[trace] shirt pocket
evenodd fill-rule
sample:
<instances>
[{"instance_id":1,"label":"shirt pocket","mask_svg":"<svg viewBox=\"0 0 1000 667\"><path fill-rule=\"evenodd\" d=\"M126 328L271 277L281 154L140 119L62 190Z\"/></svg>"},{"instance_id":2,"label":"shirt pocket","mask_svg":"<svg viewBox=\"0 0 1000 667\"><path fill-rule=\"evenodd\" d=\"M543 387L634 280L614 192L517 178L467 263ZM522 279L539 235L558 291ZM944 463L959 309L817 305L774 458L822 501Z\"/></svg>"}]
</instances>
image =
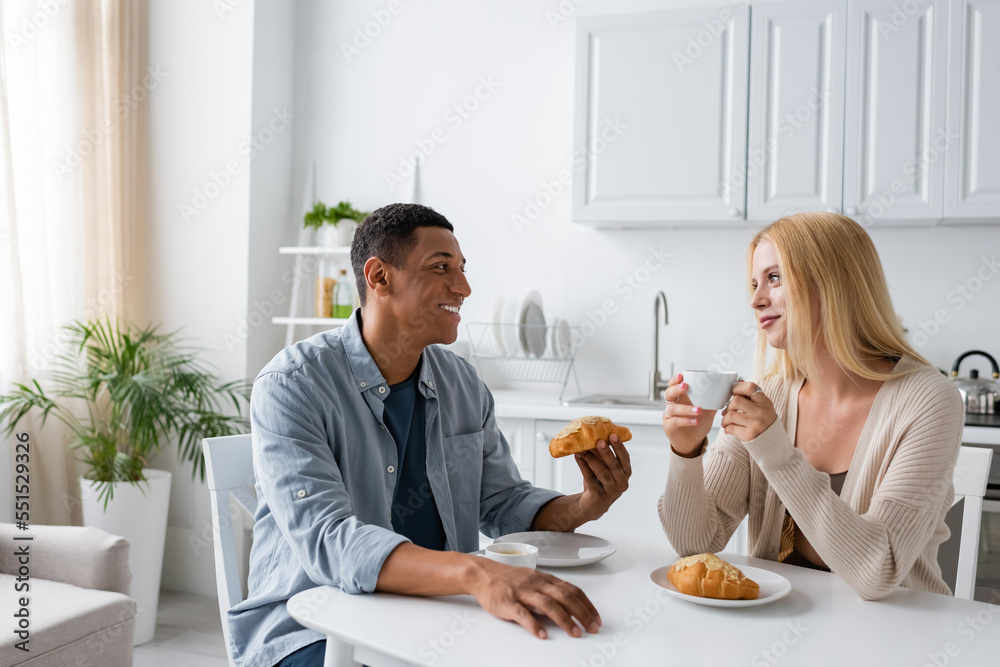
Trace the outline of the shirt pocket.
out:
<instances>
[{"instance_id":1,"label":"shirt pocket","mask_svg":"<svg viewBox=\"0 0 1000 667\"><path fill-rule=\"evenodd\" d=\"M443 444L446 471L453 502L458 503L474 503L478 506L480 500L484 431L480 431L473 433L444 437Z\"/></svg>"}]
</instances>

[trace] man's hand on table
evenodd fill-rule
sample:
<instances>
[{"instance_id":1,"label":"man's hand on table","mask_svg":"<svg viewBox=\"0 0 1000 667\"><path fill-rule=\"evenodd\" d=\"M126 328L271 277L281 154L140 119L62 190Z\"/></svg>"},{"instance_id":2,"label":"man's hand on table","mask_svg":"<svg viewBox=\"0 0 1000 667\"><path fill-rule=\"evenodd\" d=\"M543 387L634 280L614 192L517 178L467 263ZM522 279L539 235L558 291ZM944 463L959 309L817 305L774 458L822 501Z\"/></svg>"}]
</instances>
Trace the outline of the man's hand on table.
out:
<instances>
[{"instance_id":1,"label":"man's hand on table","mask_svg":"<svg viewBox=\"0 0 1000 667\"><path fill-rule=\"evenodd\" d=\"M613 433L608 442L601 440L595 449L575 454L575 460L583 476L584 489L582 493L556 498L544 505L536 514L530 530L549 530L567 532L572 531L584 523L600 518L627 489L632 470L629 455L625 446Z\"/></svg>"},{"instance_id":2,"label":"man's hand on table","mask_svg":"<svg viewBox=\"0 0 1000 667\"><path fill-rule=\"evenodd\" d=\"M590 633L598 632L601 622L598 612L582 590L552 575L528 568L505 565L483 558L476 558L477 564L470 591L482 608L498 618L514 621L540 639L547 639L547 633L541 622L531 612L535 610L551 619L571 636L579 638L582 634L573 617Z\"/></svg>"},{"instance_id":3,"label":"man's hand on table","mask_svg":"<svg viewBox=\"0 0 1000 667\"><path fill-rule=\"evenodd\" d=\"M548 636L541 623L531 612L535 610L549 617L572 636L579 637L582 633L571 617L575 617L588 632L597 632L602 621L592 603L580 589L552 575L532 569L501 564L483 557L455 552L442 552L425 549L408 542L397 546L384 561L375 590L400 594L429 596L471 594L484 609L498 618L514 621L540 638Z\"/></svg>"}]
</instances>

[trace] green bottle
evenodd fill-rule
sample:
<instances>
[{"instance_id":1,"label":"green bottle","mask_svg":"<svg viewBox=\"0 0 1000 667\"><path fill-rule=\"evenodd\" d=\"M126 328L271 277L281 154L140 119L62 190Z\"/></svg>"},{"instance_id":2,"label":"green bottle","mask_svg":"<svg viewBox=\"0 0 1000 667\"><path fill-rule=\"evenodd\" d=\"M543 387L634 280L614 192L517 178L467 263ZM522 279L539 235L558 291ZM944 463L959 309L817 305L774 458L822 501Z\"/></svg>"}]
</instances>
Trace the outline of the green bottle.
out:
<instances>
[{"instance_id":1,"label":"green bottle","mask_svg":"<svg viewBox=\"0 0 1000 667\"><path fill-rule=\"evenodd\" d=\"M346 319L352 315L355 301L353 288L350 281L347 277L347 273L345 269L341 269L334 291L333 300L333 318Z\"/></svg>"}]
</instances>

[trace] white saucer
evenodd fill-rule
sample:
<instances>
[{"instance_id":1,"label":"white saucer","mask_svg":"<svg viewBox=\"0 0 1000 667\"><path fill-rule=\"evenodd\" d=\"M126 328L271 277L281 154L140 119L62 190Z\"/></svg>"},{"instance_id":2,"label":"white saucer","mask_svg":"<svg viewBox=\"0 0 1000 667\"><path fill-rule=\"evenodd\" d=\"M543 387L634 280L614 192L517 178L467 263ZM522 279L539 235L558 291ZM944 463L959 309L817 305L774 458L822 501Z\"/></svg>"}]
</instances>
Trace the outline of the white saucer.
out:
<instances>
[{"instance_id":1,"label":"white saucer","mask_svg":"<svg viewBox=\"0 0 1000 667\"><path fill-rule=\"evenodd\" d=\"M615 553L617 549L612 543L602 538L584 534L552 531L531 531L501 536L495 540L496 543L511 542L530 544L539 548L537 565L543 567L576 567L598 562Z\"/></svg>"},{"instance_id":2,"label":"white saucer","mask_svg":"<svg viewBox=\"0 0 1000 667\"><path fill-rule=\"evenodd\" d=\"M739 569L749 578L758 584L760 588L758 599L749 600L726 600L693 596L680 593L668 579L667 573L673 565L659 568L650 573L650 578L654 583L663 588L672 596L694 604L705 606L736 608L764 605L775 601L787 595L792 589L791 583L783 576L763 569L747 566L740 566Z\"/></svg>"}]
</instances>

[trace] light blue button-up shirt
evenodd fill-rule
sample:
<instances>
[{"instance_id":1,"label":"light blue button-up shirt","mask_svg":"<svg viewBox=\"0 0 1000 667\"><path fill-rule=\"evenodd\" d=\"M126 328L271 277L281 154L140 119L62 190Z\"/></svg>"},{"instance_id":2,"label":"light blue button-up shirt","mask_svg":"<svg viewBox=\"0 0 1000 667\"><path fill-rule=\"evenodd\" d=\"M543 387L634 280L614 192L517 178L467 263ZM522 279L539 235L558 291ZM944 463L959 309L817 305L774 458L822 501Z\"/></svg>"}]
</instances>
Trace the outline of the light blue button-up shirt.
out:
<instances>
[{"instance_id":1,"label":"light blue button-up shirt","mask_svg":"<svg viewBox=\"0 0 1000 667\"><path fill-rule=\"evenodd\" d=\"M255 380L251 402L253 454L258 503L253 534L247 599L229 610L230 650L238 667L270 667L295 650L325 637L298 624L286 611L286 601L295 594L318 585L334 585L349 593L373 592L384 560L399 543L410 541L391 530L391 507L397 469L397 448L383 421L383 401L391 391L360 336L360 309L343 328L322 333L282 350ZM495 422L493 397L470 364L440 345L425 347L418 384L426 406L427 478L444 526L447 550L470 552L479 549L479 530L492 537L528 529L537 511L560 493L534 487L520 477L505 439Z\"/></svg>"}]
</instances>

